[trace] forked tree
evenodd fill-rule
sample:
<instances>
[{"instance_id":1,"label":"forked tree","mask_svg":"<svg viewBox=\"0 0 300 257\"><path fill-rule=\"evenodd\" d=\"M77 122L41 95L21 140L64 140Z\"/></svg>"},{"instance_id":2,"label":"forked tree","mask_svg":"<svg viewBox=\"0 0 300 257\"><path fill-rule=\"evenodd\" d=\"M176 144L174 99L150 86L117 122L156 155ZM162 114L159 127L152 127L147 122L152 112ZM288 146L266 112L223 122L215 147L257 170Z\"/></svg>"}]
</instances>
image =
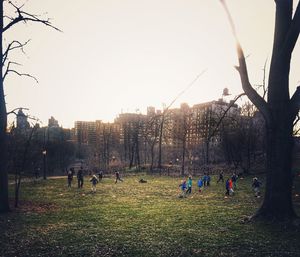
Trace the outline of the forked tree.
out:
<instances>
[{"instance_id":1,"label":"forked tree","mask_svg":"<svg viewBox=\"0 0 300 257\"><path fill-rule=\"evenodd\" d=\"M220 0L226 11L236 40L238 60L239 64L236 68L239 73L243 90L251 101L258 109L264 117L266 129L266 177L265 194L263 202L261 206L252 218L259 218L271 220L293 220L296 216L293 206L292 199L292 189L293 181L291 168L292 168L293 128L293 123L299 111L300 103L300 87L297 88L292 97L290 97L289 88L289 79L291 59L293 51L299 35L300 23L300 2L298 2L295 12L293 14L293 0L275 0L276 9L274 38L273 43L273 49L269 73L267 96L267 101L256 92L249 80L246 62L243 50L236 35L233 21L226 5L225 0Z\"/></svg>"},{"instance_id":2,"label":"forked tree","mask_svg":"<svg viewBox=\"0 0 300 257\"><path fill-rule=\"evenodd\" d=\"M12 73L17 75L30 77L36 80L34 77L29 74L23 73L15 69L17 63L10 60L9 56L12 51L18 50L23 50L23 48L28 42L23 43L17 40L12 41L5 47L3 44L3 40L6 32L17 24L31 22L39 23L57 30L57 28L53 26L49 19L43 19L37 15L31 14L23 10L24 5L20 6L17 5L11 1L7 0L0 0L0 52L1 56L0 59L2 63L0 71L0 212L4 212L9 211L8 186L7 161L8 156L7 155L8 150L7 145L7 113L4 88L4 81L7 76ZM14 10L12 16L5 12L7 8Z\"/></svg>"}]
</instances>

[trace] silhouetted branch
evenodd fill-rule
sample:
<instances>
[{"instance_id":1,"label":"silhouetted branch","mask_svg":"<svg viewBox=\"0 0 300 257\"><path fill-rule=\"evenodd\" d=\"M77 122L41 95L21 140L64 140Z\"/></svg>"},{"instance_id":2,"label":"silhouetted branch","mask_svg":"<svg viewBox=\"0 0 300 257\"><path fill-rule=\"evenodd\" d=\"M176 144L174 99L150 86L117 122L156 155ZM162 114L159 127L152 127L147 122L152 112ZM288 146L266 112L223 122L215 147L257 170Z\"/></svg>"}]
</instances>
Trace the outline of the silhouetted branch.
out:
<instances>
[{"instance_id":1,"label":"silhouetted branch","mask_svg":"<svg viewBox=\"0 0 300 257\"><path fill-rule=\"evenodd\" d=\"M13 114L17 115L16 111L21 110L19 109L26 110L30 110L27 108L21 107L17 107L19 108L16 108L12 110L9 112L7 112L7 115Z\"/></svg>"},{"instance_id":2,"label":"silhouetted branch","mask_svg":"<svg viewBox=\"0 0 300 257\"><path fill-rule=\"evenodd\" d=\"M38 82L37 78L36 78L33 76L29 74L25 73L21 73L15 70L10 68L10 66L14 64L15 65L20 65L19 63L13 62L9 62L7 66L7 68L3 76L3 82L9 73L14 73L18 75L19 76L24 76L34 79L36 82L37 84Z\"/></svg>"},{"instance_id":3,"label":"silhouetted branch","mask_svg":"<svg viewBox=\"0 0 300 257\"><path fill-rule=\"evenodd\" d=\"M270 123L270 114L267 105L266 101L262 98L252 86L249 80L247 67L243 50L238 39L235 28L233 20L229 11L226 4L225 0L220 0L223 6L226 13L234 36L236 41L236 47L238 58L239 64L240 65L235 67L239 73L242 85L242 87L245 93L251 101L261 112L265 119L267 123Z\"/></svg>"},{"instance_id":4,"label":"silhouetted branch","mask_svg":"<svg viewBox=\"0 0 300 257\"><path fill-rule=\"evenodd\" d=\"M19 49L25 54L23 47L28 44L30 40L28 40L24 43L22 43L16 40L15 40L11 42L8 46L6 50L4 51L3 56L2 62L2 66L4 65L8 57L9 52L15 49Z\"/></svg>"},{"instance_id":5,"label":"silhouetted branch","mask_svg":"<svg viewBox=\"0 0 300 257\"><path fill-rule=\"evenodd\" d=\"M213 130L209 135L207 139L209 142L210 140L213 136L214 136L218 129L221 123L226 116L226 115L228 112L233 106L238 99L243 96L247 94L243 93L242 93L235 97L236 98L232 101L231 101L227 108L222 115L218 121L214 129Z\"/></svg>"},{"instance_id":6,"label":"silhouetted branch","mask_svg":"<svg viewBox=\"0 0 300 257\"><path fill-rule=\"evenodd\" d=\"M300 107L300 86L298 86L290 101L291 108L292 114L292 119L296 119L295 118L299 111Z\"/></svg>"},{"instance_id":7,"label":"silhouetted branch","mask_svg":"<svg viewBox=\"0 0 300 257\"><path fill-rule=\"evenodd\" d=\"M298 38L300 30L300 3L299 1L293 18L288 32L286 36L285 40L281 54L284 56L285 55L289 55L292 53Z\"/></svg>"},{"instance_id":8,"label":"silhouetted branch","mask_svg":"<svg viewBox=\"0 0 300 257\"><path fill-rule=\"evenodd\" d=\"M11 2L13 1L8 1L8 2L15 10L15 12L17 15L15 18L6 16L10 21L7 25L4 26L2 32L4 32L16 24L20 22L25 22L23 23L30 22L36 22L41 23L54 29L61 32L61 30L54 26L51 22L49 18L47 19L43 19L41 18L37 15L31 14L24 11L22 9L24 5L23 5L19 7L16 5Z\"/></svg>"},{"instance_id":9,"label":"silhouetted branch","mask_svg":"<svg viewBox=\"0 0 300 257\"><path fill-rule=\"evenodd\" d=\"M267 95L266 80L266 67L268 59L266 59L263 70L263 85L262 83L263 89L263 99L265 99L266 93Z\"/></svg>"}]
</instances>

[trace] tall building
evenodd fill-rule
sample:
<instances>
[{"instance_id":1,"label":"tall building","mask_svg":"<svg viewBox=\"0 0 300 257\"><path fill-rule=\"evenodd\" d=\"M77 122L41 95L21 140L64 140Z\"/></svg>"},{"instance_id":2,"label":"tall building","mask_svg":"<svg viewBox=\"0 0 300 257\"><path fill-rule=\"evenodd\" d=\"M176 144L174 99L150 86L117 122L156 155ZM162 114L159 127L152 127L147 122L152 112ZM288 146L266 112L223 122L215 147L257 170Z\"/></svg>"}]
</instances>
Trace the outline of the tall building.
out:
<instances>
[{"instance_id":1,"label":"tall building","mask_svg":"<svg viewBox=\"0 0 300 257\"><path fill-rule=\"evenodd\" d=\"M75 138L77 142L77 143L82 144L95 145L96 143L96 122L88 121L75 121Z\"/></svg>"},{"instance_id":2,"label":"tall building","mask_svg":"<svg viewBox=\"0 0 300 257\"><path fill-rule=\"evenodd\" d=\"M58 121L57 121L52 115L50 119L48 119L48 127L59 127Z\"/></svg>"}]
</instances>

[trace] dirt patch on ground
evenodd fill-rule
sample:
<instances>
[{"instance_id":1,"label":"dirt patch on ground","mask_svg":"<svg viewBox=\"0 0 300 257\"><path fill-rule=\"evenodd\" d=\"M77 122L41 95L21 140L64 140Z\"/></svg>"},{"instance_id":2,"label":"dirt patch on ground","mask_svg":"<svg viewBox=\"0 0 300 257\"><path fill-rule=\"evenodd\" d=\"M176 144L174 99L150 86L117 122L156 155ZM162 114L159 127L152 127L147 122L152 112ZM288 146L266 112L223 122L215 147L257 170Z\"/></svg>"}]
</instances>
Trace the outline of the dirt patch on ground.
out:
<instances>
[{"instance_id":1,"label":"dirt patch on ground","mask_svg":"<svg viewBox=\"0 0 300 257\"><path fill-rule=\"evenodd\" d=\"M45 203L29 201L22 200L21 202L20 200L17 208L14 207L14 201L10 201L11 210L14 211L18 212L31 213L43 213L50 212L58 210L58 206L56 204L50 203Z\"/></svg>"}]
</instances>

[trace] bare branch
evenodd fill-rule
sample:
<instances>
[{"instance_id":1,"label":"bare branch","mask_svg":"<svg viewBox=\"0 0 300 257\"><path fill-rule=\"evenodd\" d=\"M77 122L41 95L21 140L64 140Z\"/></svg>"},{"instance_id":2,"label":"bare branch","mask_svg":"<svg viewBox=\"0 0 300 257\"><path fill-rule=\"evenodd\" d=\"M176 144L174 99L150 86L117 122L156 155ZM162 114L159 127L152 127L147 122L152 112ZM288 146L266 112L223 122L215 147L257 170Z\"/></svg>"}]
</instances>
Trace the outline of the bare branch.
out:
<instances>
[{"instance_id":1,"label":"bare branch","mask_svg":"<svg viewBox=\"0 0 300 257\"><path fill-rule=\"evenodd\" d=\"M298 113L300 108L300 86L298 86L290 101L290 105L292 114L292 119L294 119Z\"/></svg>"},{"instance_id":2,"label":"bare branch","mask_svg":"<svg viewBox=\"0 0 300 257\"><path fill-rule=\"evenodd\" d=\"M20 65L19 63L13 62L9 62L7 66L7 68L4 74L2 80L3 78L3 82L9 73L14 73L18 75L19 76L25 76L33 79L37 82L35 83L38 83L38 80L33 76L29 74L25 73L21 73L15 70L10 68L10 67L12 64L16 65Z\"/></svg>"},{"instance_id":3,"label":"bare branch","mask_svg":"<svg viewBox=\"0 0 300 257\"><path fill-rule=\"evenodd\" d=\"M263 99L265 99L267 93L266 82L266 67L268 59L269 58L267 58L264 65L263 72L263 85L262 83L263 89Z\"/></svg>"},{"instance_id":4,"label":"bare branch","mask_svg":"<svg viewBox=\"0 0 300 257\"><path fill-rule=\"evenodd\" d=\"M293 18L288 32L286 36L285 40L281 54L284 55L288 55L292 54L294 48L298 39L299 34L300 30L300 3L299 1Z\"/></svg>"},{"instance_id":5,"label":"bare branch","mask_svg":"<svg viewBox=\"0 0 300 257\"><path fill-rule=\"evenodd\" d=\"M16 111L21 109L24 110L30 110L27 108L21 107L17 107L19 108L16 108L12 110L9 112L7 112L7 115L13 114L17 115Z\"/></svg>"},{"instance_id":6,"label":"bare branch","mask_svg":"<svg viewBox=\"0 0 300 257\"><path fill-rule=\"evenodd\" d=\"M22 43L16 40L15 40L11 42L8 46L6 50L4 51L3 56L2 62L2 66L4 65L8 57L9 52L16 49L19 49L25 54L23 47L27 45L30 41L30 40L25 41L27 42Z\"/></svg>"},{"instance_id":7,"label":"bare branch","mask_svg":"<svg viewBox=\"0 0 300 257\"><path fill-rule=\"evenodd\" d=\"M181 91L172 101L164 110L163 113L163 116L169 109L178 99L179 97L185 93L188 89L192 87L197 80L208 70L206 69L205 69L199 73L186 87L186 88Z\"/></svg>"},{"instance_id":8,"label":"bare branch","mask_svg":"<svg viewBox=\"0 0 300 257\"><path fill-rule=\"evenodd\" d=\"M2 33L6 31L10 28L16 24L20 22L34 22L41 23L56 30L61 32L61 30L54 26L51 22L49 18L47 19L43 19L39 17L41 16L31 14L26 12L22 10L23 5L19 7L14 4L10 1L8 1L9 4L15 8L17 15L15 18L7 17L10 21L8 24L3 27Z\"/></svg>"},{"instance_id":9,"label":"bare branch","mask_svg":"<svg viewBox=\"0 0 300 257\"><path fill-rule=\"evenodd\" d=\"M232 32L235 38L236 42L236 47L238 58L239 64L240 65L235 67L239 73L242 85L242 87L245 93L254 105L260 110L266 121L268 124L270 121L270 114L267 105L266 101L256 92L252 86L249 80L247 67L243 50L238 39L235 28L233 20L229 11L226 4L225 0L220 0L224 8L231 26Z\"/></svg>"},{"instance_id":10,"label":"bare branch","mask_svg":"<svg viewBox=\"0 0 300 257\"><path fill-rule=\"evenodd\" d=\"M236 98L232 101L231 101L227 108L222 115L218 121L215 127L211 133L209 134L207 140L209 141L215 134L217 132L220 125L228 112L234 105L237 100L243 96L247 94L243 93L242 93L235 97Z\"/></svg>"}]
</instances>

